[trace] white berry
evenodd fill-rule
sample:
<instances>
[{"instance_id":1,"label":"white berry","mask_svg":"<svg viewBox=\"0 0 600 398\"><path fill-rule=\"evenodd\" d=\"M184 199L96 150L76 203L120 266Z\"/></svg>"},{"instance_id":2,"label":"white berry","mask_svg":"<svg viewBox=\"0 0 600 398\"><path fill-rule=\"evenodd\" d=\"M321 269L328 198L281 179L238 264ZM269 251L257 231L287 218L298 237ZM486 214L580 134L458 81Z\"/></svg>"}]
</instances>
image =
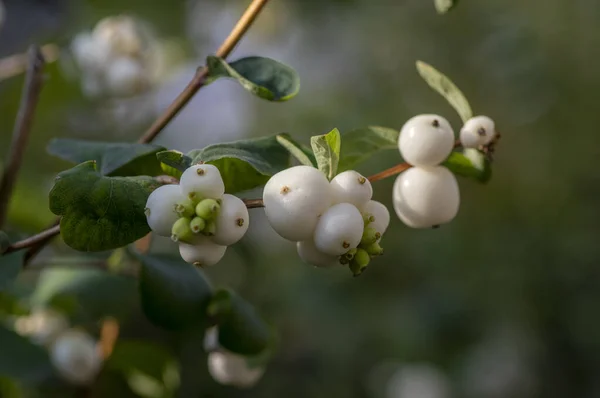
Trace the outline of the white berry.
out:
<instances>
[{"instance_id":1,"label":"white berry","mask_svg":"<svg viewBox=\"0 0 600 398\"><path fill-rule=\"evenodd\" d=\"M139 93L145 89L148 81L142 65L139 61L129 57L118 57L109 63L106 72L106 84L110 94L121 96L131 96Z\"/></svg>"},{"instance_id":2,"label":"white berry","mask_svg":"<svg viewBox=\"0 0 600 398\"><path fill-rule=\"evenodd\" d=\"M382 235L384 234L387 229L389 225L390 219L390 214L386 206L379 202L378 201L370 200L365 206L363 210L363 214L369 214L373 216L375 220L367 225L372 228L373 228Z\"/></svg>"},{"instance_id":3,"label":"white berry","mask_svg":"<svg viewBox=\"0 0 600 398\"><path fill-rule=\"evenodd\" d=\"M395 211L400 219L407 225L414 228L429 228L450 222L458 212L460 200L459 188L455 177L448 169L442 166L437 166L430 168L421 168L415 167L408 170L398 176L393 187L393 199Z\"/></svg>"},{"instance_id":4,"label":"white berry","mask_svg":"<svg viewBox=\"0 0 600 398\"><path fill-rule=\"evenodd\" d=\"M137 22L133 18L121 15L119 16L108 17L100 21L93 30L92 35L96 42L110 47L114 55L123 55L140 56L144 46L144 40Z\"/></svg>"},{"instance_id":5,"label":"white berry","mask_svg":"<svg viewBox=\"0 0 600 398\"><path fill-rule=\"evenodd\" d=\"M194 165L185 170L180 179L180 184L183 194L188 196L193 199L207 199L205 198L217 199L223 196L225 189L223 181L219 169L213 165L207 164L200 164L198 165Z\"/></svg>"},{"instance_id":6,"label":"white berry","mask_svg":"<svg viewBox=\"0 0 600 398\"><path fill-rule=\"evenodd\" d=\"M208 369L210 374L214 380L221 384L234 386L242 388L248 388L256 384L264 372L264 367L256 367L252 368L249 366L245 357L223 350L209 353L208 358Z\"/></svg>"},{"instance_id":7,"label":"white berry","mask_svg":"<svg viewBox=\"0 0 600 398\"><path fill-rule=\"evenodd\" d=\"M226 246L219 245L210 240L211 239L203 235L199 235L194 237L190 244L181 242L179 245L179 252L184 261L200 267L208 267L214 265L220 261L223 257L227 248Z\"/></svg>"},{"instance_id":8,"label":"white berry","mask_svg":"<svg viewBox=\"0 0 600 398\"><path fill-rule=\"evenodd\" d=\"M372 186L368 179L357 172L352 170L348 170L339 174L332 179L330 183L332 194L333 203L351 203L359 209L362 209L367 202L371 199L373 192Z\"/></svg>"},{"instance_id":9,"label":"white berry","mask_svg":"<svg viewBox=\"0 0 600 398\"><path fill-rule=\"evenodd\" d=\"M314 242L317 249L326 254L337 256L344 254L349 250L357 247L361 240L364 228L364 222L361 214L355 206L348 203L341 203L330 207L320 218L315 229L314 238Z\"/></svg>"},{"instance_id":10,"label":"white berry","mask_svg":"<svg viewBox=\"0 0 600 398\"><path fill-rule=\"evenodd\" d=\"M162 186L154 190L149 196L146 205L146 213L148 225L156 235L171 237L171 230L173 225L180 217L175 210L176 205L185 199L178 185L171 184Z\"/></svg>"},{"instance_id":11,"label":"white berry","mask_svg":"<svg viewBox=\"0 0 600 398\"><path fill-rule=\"evenodd\" d=\"M265 214L270 224L276 232L284 238L293 241L303 241L311 238L320 216L331 204L331 194L329 182L325 176L317 169L309 166L295 166L275 174L266 184L263 193L263 200L265 207Z\"/></svg>"},{"instance_id":12,"label":"white berry","mask_svg":"<svg viewBox=\"0 0 600 398\"><path fill-rule=\"evenodd\" d=\"M399 149L401 154L405 161L414 166L424 167L437 165L444 161L452 151L454 143L454 133L452 128L446 119L438 115L426 114L413 117L402 127L399 138Z\"/></svg>"},{"instance_id":13,"label":"white berry","mask_svg":"<svg viewBox=\"0 0 600 398\"><path fill-rule=\"evenodd\" d=\"M98 350L94 339L87 333L77 330L72 329L66 331L59 336L51 347L50 354L51 360L60 375L66 380L74 384L81 385L85 385L91 383L94 379L99 371L102 363L102 359Z\"/></svg>"},{"instance_id":14,"label":"white berry","mask_svg":"<svg viewBox=\"0 0 600 398\"><path fill-rule=\"evenodd\" d=\"M297 251L299 256L305 263L321 268L328 268L338 266L340 265L338 257L333 255L328 254L321 252L317 249L313 240L306 240L308 241L297 242Z\"/></svg>"},{"instance_id":15,"label":"white berry","mask_svg":"<svg viewBox=\"0 0 600 398\"><path fill-rule=\"evenodd\" d=\"M477 148L490 142L491 142L496 135L495 124L493 120L486 116L477 116L468 120L461 129L460 136L461 145L466 148Z\"/></svg>"},{"instance_id":16,"label":"white berry","mask_svg":"<svg viewBox=\"0 0 600 398\"><path fill-rule=\"evenodd\" d=\"M245 234L249 226L249 215L248 210L244 202L234 195L227 194L223 195L220 210L215 220L216 228L215 234L212 238L213 242L220 245L229 246L239 241Z\"/></svg>"},{"instance_id":17,"label":"white berry","mask_svg":"<svg viewBox=\"0 0 600 398\"><path fill-rule=\"evenodd\" d=\"M17 318L14 325L15 330L18 334L29 337L30 340L36 344L43 345L48 345L54 341L54 339L69 327L69 323L66 317L60 313L50 309L34 310L30 315Z\"/></svg>"}]
</instances>

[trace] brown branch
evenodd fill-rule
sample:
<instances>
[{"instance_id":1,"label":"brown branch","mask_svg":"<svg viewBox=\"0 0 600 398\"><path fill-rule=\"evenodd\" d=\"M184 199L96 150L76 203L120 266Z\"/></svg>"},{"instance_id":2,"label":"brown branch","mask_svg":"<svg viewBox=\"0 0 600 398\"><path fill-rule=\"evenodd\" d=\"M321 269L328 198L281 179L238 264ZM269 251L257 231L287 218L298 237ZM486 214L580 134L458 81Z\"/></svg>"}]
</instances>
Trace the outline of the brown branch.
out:
<instances>
[{"instance_id":1,"label":"brown branch","mask_svg":"<svg viewBox=\"0 0 600 398\"><path fill-rule=\"evenodd\" d=\"M22 161L24 152L27 145L35 111L38 101L43 81L43 69L45 62L42 54L40 50L37 46L32 46L29 51L28 57L29 61L20 104L14 128L5 169L0 184L0 227L4 224L11 195Z\"/></svg>"},{"instance_id":2,"label":"brown branch","mask_svg":"<svg viewBox=\"0 0 600 398\"><path fill-rule=\"evenodd\" d=\"M243 201L248 209L259 208L265 207L262 199L243 199Z\"/></svg>"},{"instance_id":3,"label":"brown branch","mask_svg":"<svg viewBox=\"0 0 600 398\"><path fill-rule=\"evenodd\" d=\"M45 230L35 235L17 242L9 246L7 250L3 253L6 254L23 249L34 246L39 243L55 236L59 234L60 230L60 225L56 225L51 228Z\"/></svg>"},{"instance_id":4,"label":"brown branch","mask_svg":"<svg viewBox=\"0 0 600 398\"><path fill-rule=\"evenodd\" d=\"M184 89L167 109L151 126L137 142L148 143L154 140L158 135L170 122L187 104L200 88L204 86L205 80L208 75L208 71L207 67L200 67L193 78ZM223 58L227 57L253 23L261 11L269 0L253 0L240 19L223 43L216 52L216 56Z\"/></svg>"},{"instance_id":5,"label":"brown branch","mask_svg":"<svg viewBox=\"0 0 600 398\"><path fill-rule=\"evenodd\" d=\"M402 163L397 165L376 174L367 178L371 182L375 182L393 176L402 172L413 166L407 163Z\"/></svg>"},{"instance_id":6,"label":"brown branch","mask_svg":"<svg viewBox=\"0 0 600 398\"><path fill-rule=\"evenodd\" d=\"M27 53L13 55L2 59L0 59L0 81L12 77L16 76L26 71L29 63L29 58ZM60 50L56 44L47 44L42 46L40 50L44 58L46 63L51 63L56 61L59 57Z\"/></svg>"}]
</instances>

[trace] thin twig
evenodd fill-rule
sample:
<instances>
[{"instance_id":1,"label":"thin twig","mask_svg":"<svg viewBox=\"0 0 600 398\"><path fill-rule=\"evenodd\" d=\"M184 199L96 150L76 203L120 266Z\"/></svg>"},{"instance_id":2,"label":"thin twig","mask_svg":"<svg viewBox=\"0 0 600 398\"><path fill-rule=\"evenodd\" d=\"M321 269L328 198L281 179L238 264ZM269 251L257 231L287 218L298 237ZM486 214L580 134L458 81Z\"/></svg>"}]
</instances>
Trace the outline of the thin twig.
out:
<instances>
[{"instance_id":1,"label":"thin twig","mask_svg":"<svg viewBox=\"0 0 600 398\"><path fill-rule=\"evenodd\" d=\"M0 227L4 224L8 207L12 192L22 161L24 152L27 145L35 111L38 101L43 81L43 75L44 59L40 49L36 46L32 46L29 51L29 63L21 100L13 132L12 141L8 153L8 157L0 185Z\"/></svg>"},{"instance_id":2,"label":"thin twig","mask_svg":"<svg viewBox=\"0 0 600 398\"><path fill-rule=\"evenodd\" d=\"M185 106L197 92L200 88L204 86L205 80L208 75L208 71L207 67L202 67L197 70L195 75L185 88L167 109L151 126L137 142L148 143L154 140L158 135ZM227 57L253 23L261 11L269 0L253 0L231 32L223 43L216 52L216 56L223 58Z\"/></svg>"},{"instance_id":3,"label":"thin twig","mask_svg":"<svg viewBox=\"0 0 600 398\"><path fill-rule=\"evenodd\" d=\"M376 174L367 178L371 182L375 182L393 176L402 172L413 166L407 163L402 163L397 165Z\"/></svg>"},{"instance_id":4,"label":"thin twig","mask_svg":"<svg viewBox=\"0 0 600 398\"><path fill-rule=\"evenodd\" d=\"M60 230L60 226L56 225L35 235L17 242L11 245L7 249L4 254L7 254L15 251L34 246L38 243L47 239L55 236L59 234Z\"/></svg>"},{"instance_id":5,"label":"thin twig","mask_svg":"<svg viewBox=\"0 0 600 398\"><path fill-rule=\"evenodd\" d=\"M243 199L243 201L248 209L259 208L265 207L262 199Z\"/></svg>"},{"instance_id":6,"label":"thin twig","mask_svg":"<svg viewBox=\"0 0 600 398\"><path fill-rule=\"evenodd\" d=\"M16 76L26 71L27 69L29 58L27 53L13 55L2 59L0 59L0 81ZM56 61L59 57L60 51L58 45L50 43L42 46L40 50L44 57L46 64L51 63Z\"/></svg>"}]
</instances>

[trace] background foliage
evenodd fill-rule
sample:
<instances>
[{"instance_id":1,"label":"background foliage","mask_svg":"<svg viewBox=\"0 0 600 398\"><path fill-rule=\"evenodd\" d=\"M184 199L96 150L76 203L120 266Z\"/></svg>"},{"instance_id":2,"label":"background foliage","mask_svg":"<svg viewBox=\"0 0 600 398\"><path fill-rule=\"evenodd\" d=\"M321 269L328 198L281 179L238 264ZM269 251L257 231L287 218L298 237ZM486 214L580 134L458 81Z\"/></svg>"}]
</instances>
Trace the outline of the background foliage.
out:
<instances>
[{"instance_id":1,"label":"background foliage","mask_svg":"<svg viewBox=\"0 0 600 398\"><path fill-rule=\"evenodd\" d=\"M73 293L81 297L75 316L89 323L102 312L118 312L129 302L127 320L114 364L100 376L98 396L104 391L137 391L121 378L119 358L130 356L141 361L122 360L129 368L154 367L146 372L161 374L175 360L181 368L181 396L394 397L398 392L398 369L423 369L425 363L435 367L434 377L448 383L454 397L586 397L600 394L597 376L600 359L600 323L596 315L600 299L598 263L598 179L596 170L599 116L597 110L600 4L594 0L571 1L517 0L463 1L443 18L437 15L432 2L419 0L336 0L322 1L280 0L269 5L234 57L260 54L293 66L302 78L302 88L295 100L282 104L264 102L246 94L235 82L220 82L207 86L156 143L183 151L235 139L289 132L306 144L310 135L326 133L336 127L343 132L370 125L398 127L416 113L433 112L444 114L458 130L461 121L451 108L422 82L413 66L420 58L448 74L467 95L475 112L493 115L503 136L494 167L494 179L485 186L461 179L462 208L455 222L437 231L411 231L396 220L385 235L386 254L360 278L350 278L346 270L324 272L301 264L292 245L281 240L267 227L261 210L252 210L252 229L242 243L229 250L224 261L207 272L214 284L232 286L280 331L280 346L263 379L254 390L244 392L216 385L207 374L199 339L156 330L142 315L131 279L119 276L118 290L91 293L101 275L86 273L75 289L70 271L102 259L102 255L64 259L75 252L58 243L43 254L13 289L22 294L52 288L60 292L61 282L69 294L44 294L58 306L73 306ZM24 50L29 43L54 41L65 45L74 33L113 13L131 12L148 20L161 35L169 38L185 62L169 67L173 74L152 96L125 103L93 103L85 99L58 63L47 67L48 76L9 219L12 233L35 233L54 218L45 202L55 174L71 165L45 154L46 145L54 138L132 141L185 84L195 69L225 36L247 3L241 0L188 2L151 0L55 1L6 1L8 19L0 31L0 57ZM0 82L0 146L6 149L23 80L16 78ZM364 175L396 164L399 153L391 150L360 167ZM391 180L375 184L375 198L391 206ZM46 361L33 351L32 359L40 368L28 368L33 378L46 371ZM149 348L135 349L136 341L152 342L161 355ZM154 252L169 252L169 243L157 241ZM61 386L49 385L46 397ZM241 195L256 198L257 191Z\"/></svg>"}]
</instances>

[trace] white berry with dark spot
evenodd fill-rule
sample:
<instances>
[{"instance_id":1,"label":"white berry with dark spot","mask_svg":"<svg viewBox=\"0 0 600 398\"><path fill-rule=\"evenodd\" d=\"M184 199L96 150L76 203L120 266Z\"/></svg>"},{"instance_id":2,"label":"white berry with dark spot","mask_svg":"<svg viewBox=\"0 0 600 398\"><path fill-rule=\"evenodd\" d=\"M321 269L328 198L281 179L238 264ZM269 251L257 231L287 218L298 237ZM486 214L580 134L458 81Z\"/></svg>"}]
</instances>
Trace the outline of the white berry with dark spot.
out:
<instances>
[{"instance_id":1,"label":"white berry with dark spot","mask_svg":"<svg viewBox=\"0 0 600 398\"><path fill-rule=\"evenodd\" d=\"M375 229L379 233L382 235L384 234L388 227L390 222L390 215L389 211L386 206L377 201L371 200L363 207L363 214L369 214L374 217L374 221L368 224L368 226Z\"/></svg>"},{"instance_id":2,"label":"white berry with dark spot","mask_svg":"<svg viewBox=\"0 0 600 398\"><path fill-rule=\"evenodd\" d=\"M315 247L320 251L326 254L337 256L344 254L349 250L357 247L361 240L364 228L364 222L361 214L355 206L348 203L341 203L332 206L322 214L315 229L314 236Z\"/></svg>"},{"instance_id":3,"label":"white berry with dark spot","mask_svg":"<svg viewBox=\"0 0 600 398\"><path fill-rule=\"evenodd\" d=\"M496 134L495 124L493 120L486 116L477 116L468 120L461 129L460 136L461 145L465 148L476 148L488 144L495 138Z\"/></svg>"},{"instance_id":4,"label":"white berry with dark spot","mask_svg":"<svg viewBox=\"0 0 600 398\"><path fill-rule=\"evenodd\" d=\"M282 171L274 175L265 185L263 196L266 217L274 230L284 238L293 241L303 241L311 238L317 224L319 217L331 204L331 192L329 182L325 176L316 168L308 166L295 166Z\"/></svg>"},{"instance_id":5,"label":"white berry with dark spot","mask_svg":"<svg viewBox=\"0 0 600 398\"><path fill-rule=\"evenodd\" d=\"M348 170L337 175L332 179L330 183L333 201L334 204L341 203L350 203L360 209L370 200L373 194L373 190L371 184L368 179L357 172L353 170Z\"/></svg>"},{"instance_id":6,"label":"white berry with dark spot","mask_svg":"<svg viewBox=\"0 0 600 398\"><path fill-rule=\"evenodd\" d=\"M220 210L215 220L215 224L216 230L215 234L212 238L213 242L220 245L229 246L239 241L244 235L248 229L250 220L248 210L244 202L234 195L226 194L223 195Z\"/></svg>"},{"instance_id":7,"label":"white berry with dark spot","mask_svg":"<svg viewBox=\"0 0 600 398\"><path fill-rule=\"evenodd\" d=\"M216 199L221 198L225 191L224 183L219 170L214 165L206 164L201 164L197 165L193 165L185 170L180 179L180 184L183 194L194 200L207 199L205 198Z\"/></svg>"},{"instance_id":8,"label":"white berry with dark spot","mask_svg":"<svg viewBox=\"0 0 600 398\"><path fill-rule=\"evenodd\" d=\"M336 256L324 253L318 250L313 240L305 240L307 241L297 242L297 252L299 256L305 263L321 268L328 268L338 266L340 265L338 256Z\"/></svg>"},{"instance_id":9,"label":"white berry with dark spot","mask_svg":"<svg viewBox=\"0 0 600 398\"><path fill-rule=\"evenodd\" d=\"M452 127L446 119L438 115L427 114L414 117L407 121L401 130L398 143L400 152L405 161L414 166L425 167L438 165L446 159L452 151L454 144L454 133Z\"/></svg>"},{"instance_id":10,"label":"white berry with dark spot","mask_svg":"<svg viewBox=\"0 0 600 398\"><path fill-rule=\"evenodd\" d=\"M431 228L450 222L457 214L460 202L459 188L455 176L446 168L442 166L428 168L411 168L398 176L393 187L393 203L397 215L407 226L415 228Z\"/></svg>"},{"instance_id":11,"label":"white berry with dark spot","mask_svg":"<svg viewBox=\"0 0 600 398\"><path fill-rule=\"evenodd\" d=\"M152 231L158 235L163 236L170 237L172 226L180 217L176 211L177 204L183 202L185 198L180 189L180 185L163 185L152 192L148 197L145 211L148 224Z\"/></svg>"},{"instance_id":12,"label":"white berry with dark spot","mask_svg":"<svg viewBox=\"0 0 600 398\"><path fill-rule=\"evenodd\" d=\"M227 247L215 243L208 237L201 235L197 235L192 239L190 243L179 243L179 251L183 260L198 267L207 267L215 265L222 259L225 254Z\"/></svg>"}]
</instances>

